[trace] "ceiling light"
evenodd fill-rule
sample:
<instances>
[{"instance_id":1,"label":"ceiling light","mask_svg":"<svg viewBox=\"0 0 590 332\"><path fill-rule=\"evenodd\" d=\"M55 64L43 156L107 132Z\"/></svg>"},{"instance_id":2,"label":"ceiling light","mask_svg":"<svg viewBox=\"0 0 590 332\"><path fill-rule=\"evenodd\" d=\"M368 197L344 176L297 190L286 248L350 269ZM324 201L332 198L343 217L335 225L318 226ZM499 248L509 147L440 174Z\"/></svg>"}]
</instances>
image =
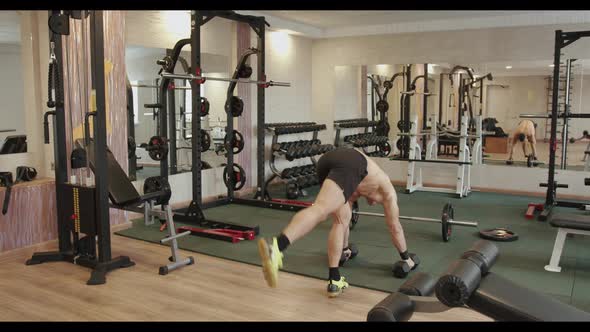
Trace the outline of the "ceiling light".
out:
<instances>
[{"instance_id":1,"label":"ceiling light","mask_svg":"<svg viewBox=\"0 0 590 332\"><path fill-rule=\"evenodd\" d=\"M504 68L508 69L512 69L512 66L507 66Z\"/></svg>"},{"instance_id":2,"label":"ceiling light","mask_svg":"<svg viewBox=\"0 0 590 332\"><path fill-rule=\"evenodd\" d=\"M554 64L550 64L549 67L554 67Z\"/></svg>"}]
</instances>

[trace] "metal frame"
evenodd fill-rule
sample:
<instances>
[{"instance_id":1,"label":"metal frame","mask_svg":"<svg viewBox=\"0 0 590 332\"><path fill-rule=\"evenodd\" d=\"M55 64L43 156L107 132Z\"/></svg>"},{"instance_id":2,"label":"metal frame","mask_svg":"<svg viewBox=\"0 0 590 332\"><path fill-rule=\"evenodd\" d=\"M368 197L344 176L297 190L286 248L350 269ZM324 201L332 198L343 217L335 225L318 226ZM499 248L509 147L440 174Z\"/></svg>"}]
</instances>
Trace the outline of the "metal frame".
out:
<instances>
[{"instance_id":1,"label":"metal frame","mask_svg":"<svg viewBox=\"0 0 590 332\"><path fill-rule=\"evenodd\" d=\"M573 202L557 201L556 196L557 184L555 180L555 165L557 145L557 121L560 116L558 113L558 98L559 94L555 93L559 89L561 50L581 38L590 37L590 31L582 31L564 32L561 30L555 30L554 60L552 89L554 92L552 95L551 122L550 149L548 172L547 189L544 209L539 215L538 220L542 221L546 221L551 213L554 206L570 206L574 205L581 206L586 205L581 203L574 204ZM564 112L561 116L564 118L564 124L568 118L581 117L590 117L590 114L569 114L569 108L566 104Z\"/></svg>"},{"instance_id":2,"label":"metal frame","mask_svg":"<svg viewBox=\"0 0 590 332\"><path fill-rule=\"evenodd\" d=\"M89 11L90 27L90 57L92 90L95 92L96 110L88 112L86 118L88 122L88 115L94 115L94 153L95 159L93 172L95 179L94 192L96 217L94 222L96 235L88 238L93 253L98 248L97 257L78 257L77 249L73 247L77 244L77 235L74 236L74 243L72 243L69 225L72 221L64 207L65 193L62 189L66 186L77 186L68 183L67 168L69 157L66 150L66 120L63 100L57 103L54 124L54 134L56 193L59 251L34 253L31 259L26 262L27 266L47 262L64 261L91 268L93 273L87 283L91 285L102 284L106 283L106 273L115 269L135 265L127 256L112 257L111 252L108 183L108 176L106 158L107 141L106 136L106 114L104 57L103 11ZM54 40L56 58L58 62L58 70L62 79L59 83L59 90L63 91L63 72L62 35L50 30L50 41ZM58 10L49 11L49 17L66 14L69 21L69 13ZM56 100L64 97L56 95Z\"/></svg>"},{"instance_id":3,"label":"metal frame","mask_svg":"<svg viewBox=\"0 0 590 332\"><path fill-rule=\"evenodd\" d=\"M192 133L191 141L192 151L192 200L188 208L177 210L176 214L184 214L188 216L202 216L202 210L207 208L235 203L244 204L263 199L265 155L264 146L265 130L264 126L265 120L265 86L257 83L257 131L256 135L257 177L256 191L254 200L235 199L235 194L231 180L227 188L227 197L222 198L206 204L202 203L201 152L200 134L201 126L200 117L195 118L196 111L201 108L201 100L200 81L193 78L190 82L192 89L192 99L193 119L191 123ZM257 81L266 81L265 66L265 29L268 24L262 16L243 15L230 11L192 10L191 15L191 38L187 40L191 47L191 68L193 75L200 76L201 62L201 27L214 18L218 17L239 22L247 23L257 35ZM226 133L231 134L234 129L234 116L226 109L227 116ZM233 149L227 149L227 164L226 169L233 170L234 160ZM232 82L227 92L229 97L236 83ZM162 176L168 176L167 169L162 168ZM164 83L170 79L165 77L161 79ZM163 89L167 84L162 84Z\"/></svg>"},{"instance_id":4,"label":"metal frame","mask_svg":"<svg viewBox=\"0 0 590 332\"><path fill-rule=\"evenodd\" d=\"M470 154L467 142L469 135L467 135L467 125L468 119L466 115L462 117L463 124L460 135L459 156L459 160L421 160L421 150L420 146L417 142L418 130L418 117L415 113L410 133L410 149L409 153L407 177L406 188L406 193L410 194L416 191L438 192L455 194L459 198L468 196L471 191L471 182L470 184L471 169ZM452 189L432 187L424 187L422 180L422 168L418 167L416 172L416 165L421 162L424 163L442 163L453 164L457 166L457 177L456 188Z\"/></svg>"}]
</instances>

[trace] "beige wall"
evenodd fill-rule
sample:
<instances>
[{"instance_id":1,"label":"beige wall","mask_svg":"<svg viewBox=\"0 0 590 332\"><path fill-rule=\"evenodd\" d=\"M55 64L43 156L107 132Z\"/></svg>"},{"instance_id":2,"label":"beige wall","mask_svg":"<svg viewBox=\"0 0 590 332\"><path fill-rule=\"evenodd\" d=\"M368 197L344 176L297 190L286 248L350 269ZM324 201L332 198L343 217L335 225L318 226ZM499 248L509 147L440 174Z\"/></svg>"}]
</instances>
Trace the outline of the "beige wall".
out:
<instances>
[{"instance_id":1,"label":"beige wall","mask_svg":"<svg viewBox=\"0 0 590 332\"><path fill-rule=\"evenodd\" d=\"M495 77L493 81L488 83L493 86L487 86L484 90L485 111L483 116L488 117L496 118L499 123L495 125L502 127L505 132L510 133L517 127L518 123L522 120L519 116L523 114L546 115L548 110L547 105L547 86L548 82L545 76L519 76L513 77L507 76L505 77ZM536 136L538 140L545 137L545 125L547 121L543 119L529 119L537 124ZM507 86L504 88L495 85L502 85Z\"/></svg>"}]
</instances>

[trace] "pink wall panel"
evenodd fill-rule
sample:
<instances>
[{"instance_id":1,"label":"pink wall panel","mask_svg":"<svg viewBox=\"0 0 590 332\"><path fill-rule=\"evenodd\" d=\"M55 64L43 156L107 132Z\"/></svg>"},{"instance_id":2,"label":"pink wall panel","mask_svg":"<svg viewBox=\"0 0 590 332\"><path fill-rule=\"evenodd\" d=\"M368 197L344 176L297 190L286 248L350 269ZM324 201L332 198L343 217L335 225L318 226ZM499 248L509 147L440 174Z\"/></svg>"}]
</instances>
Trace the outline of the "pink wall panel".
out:
<instances>
[{"instance_id":1,"label":"pink wall panel","mask_svg":"<svg viewBox=\"0 0 590 332\"><path fill-rule=\"evenodd\" d=\"M0 252L23 247L51 240L57 238L56 210L55 191L55 185L53 180L46 179L29 183L17 184L12 188L9 208L6 215L0 214ZM6 192L6 188L0 188L0 202L4 202L4 197Z\"/></svg>"}]
</instances>

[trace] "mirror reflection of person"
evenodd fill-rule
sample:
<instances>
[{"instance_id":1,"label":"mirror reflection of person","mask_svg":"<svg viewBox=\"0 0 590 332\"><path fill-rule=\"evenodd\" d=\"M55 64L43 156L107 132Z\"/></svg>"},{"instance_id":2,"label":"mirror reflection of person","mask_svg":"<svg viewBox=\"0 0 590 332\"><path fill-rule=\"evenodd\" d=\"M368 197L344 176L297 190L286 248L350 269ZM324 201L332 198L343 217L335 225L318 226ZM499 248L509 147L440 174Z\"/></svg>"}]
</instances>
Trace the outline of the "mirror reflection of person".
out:
<instances>
[{"instance_id":1,"label":"mirror reflection of person","mask_svg":"<svg viewBox=\"0 0 590 332\"><path fill-rule=\"evenodd\" d=\"M531 144L533 159L537 160L535 131L536 125L530 120L522 120L514 130L511 135L510 142L510 150L509 161L513 161L513 155L514 149L519 142L521 142L525 158L527 157L526 144L526 140Z\"/></svg>"}]
</instances>

